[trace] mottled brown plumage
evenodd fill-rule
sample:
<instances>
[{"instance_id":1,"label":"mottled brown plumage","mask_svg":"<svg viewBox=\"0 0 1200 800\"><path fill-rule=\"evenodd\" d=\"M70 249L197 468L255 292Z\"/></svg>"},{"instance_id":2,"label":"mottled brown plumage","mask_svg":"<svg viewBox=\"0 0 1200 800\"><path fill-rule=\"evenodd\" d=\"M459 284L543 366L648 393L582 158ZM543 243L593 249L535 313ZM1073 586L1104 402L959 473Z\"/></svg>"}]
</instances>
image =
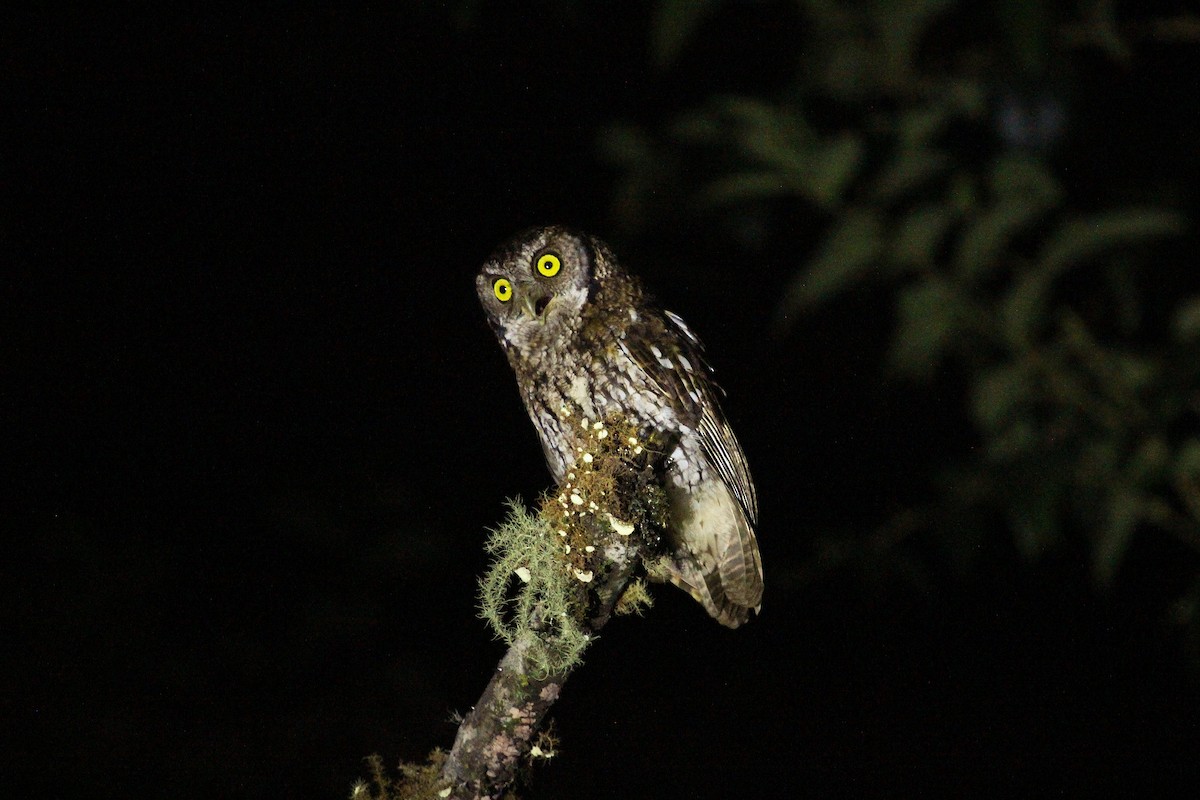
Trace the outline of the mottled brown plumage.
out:
<instances>
[{"instance_id":1,"label":"mottled brown plumage","mask_svg":"<svg viewBox=\"0 0 1200 800\"><path fill-rule=\"evenodd\" d=\"M671 504L669 579L699 600L716 620L735 628L760 607L763 586L761 562L755 536L757 500L744 455L721 410L700 341L676 315L657 309L636 279L625 272L607 246L595 238L557 227L530 230L495 251L477 276L477 290L489 320L515 372L523 401L537 430L552 474L560 483L575 458L580 418L599 419L616 412L642 430L674 444L665 466L665 481Z\"/></svg>"}]
</instances>

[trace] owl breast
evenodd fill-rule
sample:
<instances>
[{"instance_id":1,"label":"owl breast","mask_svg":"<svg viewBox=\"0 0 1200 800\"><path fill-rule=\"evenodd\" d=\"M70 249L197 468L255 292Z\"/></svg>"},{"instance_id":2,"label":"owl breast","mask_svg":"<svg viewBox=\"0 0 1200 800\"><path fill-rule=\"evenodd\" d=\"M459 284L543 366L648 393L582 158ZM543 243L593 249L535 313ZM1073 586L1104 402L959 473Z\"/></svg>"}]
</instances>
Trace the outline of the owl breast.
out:
<instances>
[{"instance_id":1,"label":"owl breast","mask_svg":"<svg viewBox=\"0 0 1200 800\"><path fill-rule=\"evenodd\" d=\"M595 421L615 412L645 435L654 432L674 434L688 432L688 426L673 407L663 402L661 391L623 345L621 335L608 342L591 341L586 347L574 344L549 351L530 372L528 380L521 382L523 400L537 431L549 466L556 481L561 481L571 466L584 439L585 421ZM677 466L684 466L689 462L683 450L671 457L669 474L674 475Z\"/></svg>"}]
</instances>

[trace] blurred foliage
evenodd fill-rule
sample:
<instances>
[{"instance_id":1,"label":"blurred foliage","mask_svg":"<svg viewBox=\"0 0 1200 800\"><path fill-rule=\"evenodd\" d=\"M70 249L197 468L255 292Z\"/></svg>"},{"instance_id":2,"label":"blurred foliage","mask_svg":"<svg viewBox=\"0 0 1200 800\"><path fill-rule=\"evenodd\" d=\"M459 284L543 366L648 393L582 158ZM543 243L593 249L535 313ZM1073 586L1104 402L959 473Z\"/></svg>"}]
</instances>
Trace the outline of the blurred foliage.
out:
<instances>
[{"instance_id":1,"label":"blurred foliage","mask_svg":"<svg viewBox=\"0 0 1200 800\"><path fill-rule=\"evenodd\" d=\"M799 17L800 42L777 57L791 62L795 77L784 88L710 97L695 108L673 112L661 125L616 124L600 137L601 153L620 170L614 212L628 234L665 224L734 224L751 216L772 221L760 238L818 230L775 308L777 330L783 335L799 316L868 284L894 295L895 318L886 362L894 376L926 384L954 376L979 443L940 477L938 498L930 508L902 513L904 531L934 534L947 549L968 550L1002 526L1015 548L1030 561L1082 539L1096 586L1106 588L1118 577L1135 537L1158 537L1200 565L1200 386L1200 296L1160 291L1184 271L1163 253L1191 229L1190 219L1162 197L1188 196L1191 186L1107 205L1120 189L1082 196L1054 157L1069 122L1070 77L1082 56L1125 62L1134 57L1133 38L1186 38L1200 26L1192 17L1123 23L1113 1L1089 0L1072 6L1033 0L973 4L943 0L802 0L776 7L781 16ZM653 58L666 69L687 51L709 18L729 3L660 1L649 37ZM1177 620L1199 630L1200 577L1177 604Z\"/></svg>"}]
</instances>

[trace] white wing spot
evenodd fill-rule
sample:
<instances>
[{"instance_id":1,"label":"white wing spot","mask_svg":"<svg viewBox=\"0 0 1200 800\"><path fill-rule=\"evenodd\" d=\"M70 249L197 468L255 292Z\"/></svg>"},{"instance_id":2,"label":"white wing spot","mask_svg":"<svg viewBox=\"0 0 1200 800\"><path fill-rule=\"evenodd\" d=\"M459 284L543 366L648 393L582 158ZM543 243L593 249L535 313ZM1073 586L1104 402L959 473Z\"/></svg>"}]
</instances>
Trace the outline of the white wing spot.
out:
<instances>
[{"instance_id":1,"label":"white wing spot","mask_svg":"<svg viewBox=\"0 0 1200 800\"><path fill-rule=\"evenodd\" d=\"M685 337L698 347L700 346L699 340L682 319L677 315L670 311L664 311L665 314L671 322L675 324L678 329L683 333Z\"/></svg>"},{"instance_id":2,"label":"white wing spot","mask_svg":"<svg viewBox=\"0 0 1200 800\"><path fill-rule=\"evenodd\" d=\"M572 380L567 390L567 394L570 399L575 402L585 415L590 415L594 414L594 408L592 407L589 382L585 375L576 375ZM585 417L584 422L584 427L586 427L587 421Z\"/></svg>"}]
</instances>

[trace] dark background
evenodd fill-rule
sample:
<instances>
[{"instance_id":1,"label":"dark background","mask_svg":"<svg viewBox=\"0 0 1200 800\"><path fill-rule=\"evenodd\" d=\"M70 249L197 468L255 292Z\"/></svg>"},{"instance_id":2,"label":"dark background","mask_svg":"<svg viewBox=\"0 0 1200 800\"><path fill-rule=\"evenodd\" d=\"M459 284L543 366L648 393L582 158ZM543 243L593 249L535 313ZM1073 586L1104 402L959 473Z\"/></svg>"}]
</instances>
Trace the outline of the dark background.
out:
<instances>
[{"instance_id":1,"label":"dark background","mask_svg":"<svg viewBox=\"0 0 1200 800\"><path fill-rule=\"evenodd\" d=\"M863 297L855 326L817 314L781 337L768 327L776 296L796 267L778 252L748 258L723 238L667 231L655 242L623 240L611 221L613 173L597 156L596 132L617 118L650 122L713 91L776 80L765 52L789 46L794 31L767 24L766 3L741 6L726 17L726 44L698 52L669 74L653 70L647 51L647 5L480 4L363 13L67 14L54 20L8 19L2 65L8 97L3 165L4 335L5 527L2 706L5 737L0 783L41 796L344 797L372 751L391 763L452 743L452 711L469 709L502 651L474 613L485 529L500 521L506 496L534 497L549 481L535 435L473 293L473 273L495 244L528 225L562 221L613 239L625 262L705 338L759 486L767 593L762 617L735 633L716 626L682 593L662 587L650 615L610 625L555 709L563 752L536 774L532 797L681 797L1018 792L1077 795L1108 787L1151 792L1195 785L1196 668L1158 612L1153 558L1117 593L1099 594L1069 556L1029 566L1002 547L969 582L945 576L902 591L823 567L806 534L829 525L853 526L923 497L918 476L949 449L971 447L969 427L934 388L880 392L875 367L886 325ZM1115 126L1075 132L1082 153L1094 136L1138 138L1146 128L1196 131L1199 106L1163 89L1196 78L1196 51L1094 76L1094 107L1122 102ZM1171 155L1151 140L1126 171L1171 171Z\"/></svg>"}]
</instances>

